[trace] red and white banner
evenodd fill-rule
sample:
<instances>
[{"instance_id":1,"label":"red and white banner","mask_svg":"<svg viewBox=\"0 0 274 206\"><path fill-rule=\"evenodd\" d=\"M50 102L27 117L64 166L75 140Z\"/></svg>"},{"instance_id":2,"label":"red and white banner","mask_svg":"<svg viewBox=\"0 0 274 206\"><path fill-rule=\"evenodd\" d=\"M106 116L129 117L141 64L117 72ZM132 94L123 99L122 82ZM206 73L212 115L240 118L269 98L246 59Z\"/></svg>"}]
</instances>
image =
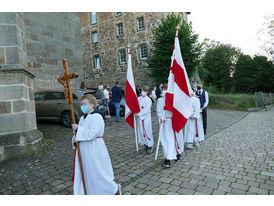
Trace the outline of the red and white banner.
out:
<instances>
[{"instance_id":1,"label":"red and white banner","mask_svg":"<svg viewBox=\"0 0 274 206\"><path fill-rule=\"evenodd\" d=\"M126 121L133 129L134 127L134 119L133 115L140 112L140 109L136 93L133 75L132 68L131 57L131 53L128 53L128 65L127 74L126 89L126 93L125 100L126 98L125 117Z\"/></svg>"},{"instance_id":2,"label":"red and white banner","mask_svg":"<svg viewBox=\"0 0 274 206\"><path fill-rule=\"evenodd\" d=\"M170 73L168 79L168 89L166 94L165 107L164 109L173 112L172 122L172 126L174 130L178 132L184 127L192 112L192 104L190 99L191 95L191 88L186 70L182 59L180 47L179 42L178 35L176 35L173 50L172 61L170 69Z\"/></svg>"}]
</instances>

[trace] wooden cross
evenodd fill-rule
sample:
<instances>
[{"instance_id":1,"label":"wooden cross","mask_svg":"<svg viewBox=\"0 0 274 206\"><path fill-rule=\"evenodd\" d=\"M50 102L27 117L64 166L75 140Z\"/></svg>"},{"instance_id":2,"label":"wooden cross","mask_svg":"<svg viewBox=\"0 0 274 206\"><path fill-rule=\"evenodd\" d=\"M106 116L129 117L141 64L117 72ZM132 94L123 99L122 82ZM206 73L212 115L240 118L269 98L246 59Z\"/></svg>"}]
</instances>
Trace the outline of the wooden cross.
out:
<instances>
[{"instance_id":1,"label":"wooden cross","mask_svg":"<svg viewBox=\"0 0 274 206\"><path fill-rule=\"evenodd\" d=\"M70 82L70 79L77 78L79 74L75 73L69 74L67 60L65 59L62 60L64 71L64 76L58 78L57 81L64 86L64 94L66 99L70 105L70 106L72 121L73 124L76 124L73 105L73 99ZM79 162L81 171L82 179L85 195L87 194L86 191L85 180L84 178L83 167L81 159L81 155L80 151L79 142L76 142L76 148L78 152ZM76 131L75 133L75 137L77 135Z\"/></svg>"}]
</instances>

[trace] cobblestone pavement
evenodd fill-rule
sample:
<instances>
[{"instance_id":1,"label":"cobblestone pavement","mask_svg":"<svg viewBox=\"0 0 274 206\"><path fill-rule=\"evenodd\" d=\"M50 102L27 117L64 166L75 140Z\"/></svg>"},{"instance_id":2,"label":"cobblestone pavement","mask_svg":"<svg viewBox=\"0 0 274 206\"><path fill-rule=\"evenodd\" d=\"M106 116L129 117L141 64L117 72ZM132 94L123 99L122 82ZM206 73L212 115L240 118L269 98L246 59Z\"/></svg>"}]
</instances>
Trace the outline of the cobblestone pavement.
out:
<instances>
[{"instance_id":1,"label":"cobblestone pavement","mask_svg":"<svg viewBox=\"0 0 274 206\"><path fill-rule=\"evenodd\" d=\"M116 181L122 184L123 194L274 194L274 123L274 111L249 113L245 112L218 110L208 110L208 135L200 147L185 151L181 161L177 162L172 161L170 170L161 167L163 157L160 147L159 160L154 161L154 154L148 155L141 151L135 152L134 132L127 124L114 121L114 117L110 120L106 120L105 133L104 137L113 165ZM10 160L0 164L0 194L73 194L71 181L73 153L71 149L71 129L62 127L59 123L39 122L38 127L44 134L44 143L40 152L35 156L14 160ZM153 126L155 142L157 142L158 130L155 113L153 113Z\"/></svg>"}]
</instances>

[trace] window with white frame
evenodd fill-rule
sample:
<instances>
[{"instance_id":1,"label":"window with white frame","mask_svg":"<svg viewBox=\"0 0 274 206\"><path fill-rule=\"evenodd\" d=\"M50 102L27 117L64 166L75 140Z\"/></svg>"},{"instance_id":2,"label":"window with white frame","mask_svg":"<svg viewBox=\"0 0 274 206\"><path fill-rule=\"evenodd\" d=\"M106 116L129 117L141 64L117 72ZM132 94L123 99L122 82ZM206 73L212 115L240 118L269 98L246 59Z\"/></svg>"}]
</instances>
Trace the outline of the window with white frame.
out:
<instances>
[{"instance_id":1,"label":"window with white frame","mask_svg":"<svg viewBox=\"0 0 274 206\"><path fill-rule=\"evenodd\" d=\"M126 62L126 50L124 49L120 49L118 53L119 57L119 63L121 64L125 64Z\"/></svg>"},{"instance_id":2,"label":"window with white frame","mask_svg":"<svg viewBox=\"0 0 274 206\"><path fill-rule=\"evenodd\" d=\"M123 23L119 23L118 25L117 23L117 34L118 36L122 36L124 34L123 31Z\"/></svg>"},{"instance_id":3,"label":"window with white frame","mask_svg":"<svg viewBox=\"0 0 274 206\"><path fill-rule=\"evenodd\" d=\"M91 12L91 24L95 24L97 22L96 19L96 12Z\"/></svg>"},{"instance_id":4,"label":"window with white frame","mask_svg":"<svg viewBox=\"0 0 274 206\"><path fill-rule=\"evenodd\" d=\"M101 60L99 55L95 55L93 58L93 63L94 69L100 69L101 67Z\"/></svg>"},{"instance_id":5,"label":"window with white frame","mask_svg":"<svg viewBox=\"0 0 274 206\"><path fill-rule=\"evenodd\" d=\"M92 33L92 41L93 43L97 43L98 41L98 36L97 31L93 32Z\"/></svg>"},{"instance_id":6,"label":"window with white frame","mask_svg":"<svg viewBox=\"0 0 274 206\"><path fill-rule=\"evenodd\" d=\"M147 46L146 44L143 44L139 46L139 51L140 59L142 60L147 59L148 55L148 51Z\"/></svg>"},{"instance_id":7,"label":"window with white frame","mask_svg":"<svg viewBox=\"0 0 274 206\"><path fill-rule=\"evenodd\" d=\"M116 12L116 16L121 16L122 14L122 12Z\"/></svg>"},{"instance_id":8,"label":"window with white frame","mask_svg":"<svg viewBox=\"0 0 274 206\"><path fill-rule=\"evenodd\" d=\"M142 30L145 29L144 22L144 17L139 17L141 18L137 18L137 22L138 30Z\"/></svg>"}]
</instances>

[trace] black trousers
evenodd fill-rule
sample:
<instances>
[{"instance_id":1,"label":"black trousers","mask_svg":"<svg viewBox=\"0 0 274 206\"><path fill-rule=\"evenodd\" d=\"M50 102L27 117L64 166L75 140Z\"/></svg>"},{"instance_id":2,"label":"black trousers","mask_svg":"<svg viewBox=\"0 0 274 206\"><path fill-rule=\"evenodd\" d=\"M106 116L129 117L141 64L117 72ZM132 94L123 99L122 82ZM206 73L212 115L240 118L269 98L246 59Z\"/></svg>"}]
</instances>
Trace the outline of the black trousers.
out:
<instances>
[{"instance_id":1,"label":"black trousers","mask_svg":"<svg viewBox=\"0 0 274 206\"><path fill-rule=\"evenodd\" d=\"M203 124L204 133L206 136L207 122L207 108L206 108L202 110L202 114Z\"/></svg>"}]
</instances>

